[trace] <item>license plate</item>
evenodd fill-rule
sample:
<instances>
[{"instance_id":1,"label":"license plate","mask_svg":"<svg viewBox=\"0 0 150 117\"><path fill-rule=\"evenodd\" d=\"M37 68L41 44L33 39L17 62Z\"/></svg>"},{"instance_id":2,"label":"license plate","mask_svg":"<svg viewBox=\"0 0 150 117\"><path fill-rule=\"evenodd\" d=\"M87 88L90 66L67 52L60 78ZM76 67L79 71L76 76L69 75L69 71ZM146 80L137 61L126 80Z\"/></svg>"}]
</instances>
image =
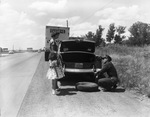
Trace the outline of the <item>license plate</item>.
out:
<instances>
[{"instance_id":1,"label":"license plate","mask_svg":"<svg viewBox=\"0 0 150 117\"><path fill-rule=\"evenodd\" d=\"M75 63L75 68L83 68L83 63Z\"/></svg>"}]
</instances>

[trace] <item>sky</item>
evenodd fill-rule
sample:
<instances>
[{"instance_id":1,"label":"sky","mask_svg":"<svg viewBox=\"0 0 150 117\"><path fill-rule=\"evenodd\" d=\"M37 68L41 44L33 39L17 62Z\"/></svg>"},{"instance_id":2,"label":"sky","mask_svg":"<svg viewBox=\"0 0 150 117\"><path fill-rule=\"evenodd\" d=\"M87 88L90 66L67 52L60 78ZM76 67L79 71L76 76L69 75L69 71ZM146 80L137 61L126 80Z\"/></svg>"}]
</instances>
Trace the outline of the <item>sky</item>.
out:
<instances>
[{"instance_id":1,"label":"sky","mask_svg":"<svg viewBox=\"0 0 150 117\"><path fill-rule=\"evenodd\" d=\"M66 22L68 19L68 23L70 28L70 36L79 36L84 35L91 31L94 33L100 24L105 29L103 35L104 39L108 29L108 28L111 23L115 23L115 26L126 26L127 35L129 35L128 30L131 25L139 21L150 24L150 15L149 8L150 0L0 0L0 47L4 48L8 48L9 50L13 49L26 49L30 47L34 49L39 49L45 47L45 29L46 25L55 26L66 26L67 24Z\"/></svg>"}]
</instances>

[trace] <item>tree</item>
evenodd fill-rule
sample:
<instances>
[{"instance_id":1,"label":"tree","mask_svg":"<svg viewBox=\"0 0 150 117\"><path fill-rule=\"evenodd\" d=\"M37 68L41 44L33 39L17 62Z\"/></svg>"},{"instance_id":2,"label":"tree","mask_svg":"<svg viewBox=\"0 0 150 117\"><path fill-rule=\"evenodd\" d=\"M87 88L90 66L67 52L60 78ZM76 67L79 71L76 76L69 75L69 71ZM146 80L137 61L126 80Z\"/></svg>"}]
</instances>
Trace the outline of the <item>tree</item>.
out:
<instances>
[{"instance_id":1,"label":"tree","mask_svg":"<svg viewBox=\"0 0 150 117\"><path fill-rule=\"evenodd\" d=\"M94 41L95 34L92 32L90 31L85 35L88 40L90 40Z\"/></svg>"},{"instance_id":2,"label":"tree","mask_svg":"<svg viewBox=\"0 0 150 117\"><path fill-rule=\"evenodd\" d=\"M135 45L142 46L146 44L150 44L150 25L146 23L138 22L134 23L129 29L129 31L131 34L129 38L130 44Z\"/></svg>"},{"instance_id":3,"label":"tree","mask_svg":"<svg viewBox=\"0 0 150 117\"><path fill-rule=\"evenodd\" d=\"M125 31L126 27L124 26L118 26L116 29L116 30L119 36L120 35L122 34L125 33Z\"/></svg>"},{"instance_id":4,"label":"tree","mask_svg":"<svg viewBox=\"0 0 150 117\"><path fill-rule=\"evenodd\" d=\"M125 31L126 27L122 26L118 26L116 29L117 34L116 34L114 39L114 43L121 44L123 40L125 37L125 36L121 34L125 33Z\"/></svg>"},{"instance_id":5,"label":"tree","mask_svg":"<svg viewBox=\"0 0 150 117\"><path fill-rule=\"evenodd\" d=\"M114 38L115 30L115 24L113 23L109 25L109 28L106 36L106 40L111 43Z\"/></svg>"},{"instance_id":6,"label":"tree","mask_svg":"<svg viewBox=\"0 0 150 117\"><path fill-rule=\"evenodd\" d=\"M104 29L104 27L103 29L101 25L99 25L98 29L96 31L95 40L96 46L98 46L104 41L102 37L102 33Z\"/></svg>"}]
</instances>

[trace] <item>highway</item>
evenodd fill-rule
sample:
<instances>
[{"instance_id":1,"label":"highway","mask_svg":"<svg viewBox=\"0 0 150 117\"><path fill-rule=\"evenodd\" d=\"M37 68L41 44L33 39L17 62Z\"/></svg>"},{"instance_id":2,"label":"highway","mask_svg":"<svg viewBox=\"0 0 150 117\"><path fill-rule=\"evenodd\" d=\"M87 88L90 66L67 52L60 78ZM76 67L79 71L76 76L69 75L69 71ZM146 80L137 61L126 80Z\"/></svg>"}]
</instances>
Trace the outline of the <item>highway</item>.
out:
<instances>
[{"instance_id":1,"label":"highway","mask_svg":"<svg viewBox=\"0 0 150 117\"><path fill-rule=\"evenodd\" d=\"M7 56L3 57L0 57L0 99L1 115L4 117L16 117L17 114L23 99L27 91L29 85L36 70L38 65L41 58L41 54L37 53L18 53L14 54L11 54Z\"/></svg>"},{"instance_id":2,"label":"highway","mask_svg":"<svg viewBox=\"0 0 150 117\"><path fill-rule=\"evenodd\" d=\"M1 116L4 117L85 117L143 117L150 117L150 103L145 103L147 102L141 100L141 98L131 92L124 89L120 87L114 92L104 92L101 90L97 92L84 92L76 91L75 86L75 82L72 80L68 80L62 81L59 84L61 91L59 95L52 95L51 90L51 81L46 78L46 76L48 69L48 62L44 62L44 53L22 53L18 54L15 54L0 58L0 98ZM71 79L71 75L70 78Z\"/></svg>"}]
</instances>

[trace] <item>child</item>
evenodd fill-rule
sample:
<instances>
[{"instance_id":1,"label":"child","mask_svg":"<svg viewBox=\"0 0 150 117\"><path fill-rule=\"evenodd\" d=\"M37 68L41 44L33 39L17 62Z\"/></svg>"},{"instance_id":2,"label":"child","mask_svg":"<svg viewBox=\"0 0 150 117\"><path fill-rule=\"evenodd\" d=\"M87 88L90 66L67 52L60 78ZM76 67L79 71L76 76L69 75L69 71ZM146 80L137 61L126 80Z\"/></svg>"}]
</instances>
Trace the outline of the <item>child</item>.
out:
<instances>
[{"instance_id":1,"label":"child","mask_svg":"<svg viewBox=\"0 0 150 117\"><path fill-rule=\"evenodd\" d=\"M57 81L58 79L64 77L64 74L61 66L59 65L61 65L59 60L58 57L57 53L53 52L51 52L49 58L49 66L50 66L48 71L47 78L52 80L52 94L54 94L54 95L59 93L59 89L60 90L58 86Z\"/></svg>"}]
</instances>

